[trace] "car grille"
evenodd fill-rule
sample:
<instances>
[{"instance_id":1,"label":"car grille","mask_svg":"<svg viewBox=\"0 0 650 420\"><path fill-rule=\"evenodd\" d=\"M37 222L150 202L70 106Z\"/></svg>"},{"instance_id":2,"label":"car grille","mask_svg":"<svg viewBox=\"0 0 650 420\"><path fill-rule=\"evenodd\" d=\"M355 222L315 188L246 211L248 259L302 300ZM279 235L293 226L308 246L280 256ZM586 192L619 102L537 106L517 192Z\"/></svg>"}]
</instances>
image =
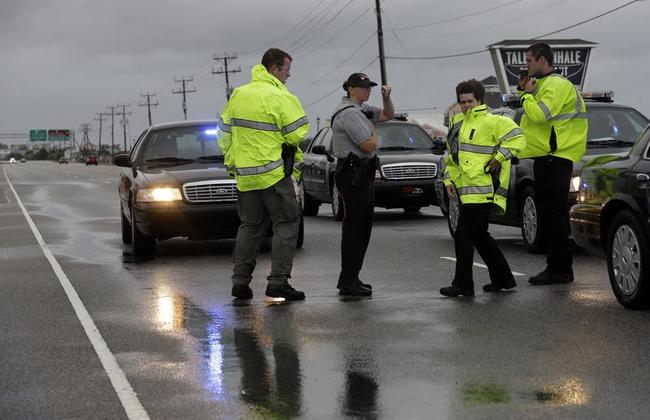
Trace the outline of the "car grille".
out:
<instances>
[{"instance_id":1,"label":"car grille","mask_svg":"<svg viewBox=\"0 0 650 420\"><path fill-rule=\"evenodd\" d=\"M411 162L409 163L388 164L382 166L381 169L383 177L390 180L398 180L421 179L435 178L437 171L437 163L415 162Z\"/></svg>"},{"instance_id":2,"label":"car grille","mask_svg":"<svg viewBox=\"0 0 650 420\"><path fill-rule=\"evenodd\" d=\"M208 181L191 182L183 185L183 191L187 201L194 203L217 202L235 202L237 198L236 180L210 180Z\"/></svg>"}]
</instances>

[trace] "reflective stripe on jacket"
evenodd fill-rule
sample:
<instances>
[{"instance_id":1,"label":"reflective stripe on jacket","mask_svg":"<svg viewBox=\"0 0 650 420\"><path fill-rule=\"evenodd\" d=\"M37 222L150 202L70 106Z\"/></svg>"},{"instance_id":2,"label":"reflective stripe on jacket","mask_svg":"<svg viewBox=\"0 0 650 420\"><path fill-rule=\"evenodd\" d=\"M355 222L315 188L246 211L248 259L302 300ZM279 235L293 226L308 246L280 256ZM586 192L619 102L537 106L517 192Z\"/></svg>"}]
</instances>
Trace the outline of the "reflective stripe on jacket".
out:
<instances>
[{"instance_id":1,"label":"reflective stripe on jacket","mask_svg":"<svg viewBox=\"0 0 650 420\"><path fill-rule=\"evenodd\" d=\"M309 124L304 111L297 97L290 93L282 82L268 72L263 65L259 64L251 69L251 81L235 90L223 111L218 122L220 132L219 145L224 154L226 167L235 175L238 190L245 191L265 189L275 184L285 176L282 157L282 144L297 146L293 175L297 181L300 177L300 169L303 159L303 153L298 146L309 130Z\"/></svg>"},{"instance_id":2,"label":"reflective stripe on jacket","mask_svg":"<svg viewBox=\"0 0 650 420\"><path fill-rule=\"evenodd\" d=\"M447 140L447 150L444 182L446 186L453 183L462 204L492 202L505 211L506 206L511 164L510 159L518 154L525 146L526 140L521 130L514 121L509 118L488 113L486 105L478 105L465 113L454 116ZM486 167L493 158L502 163L496 186L490 173L486 173Z\"/></svg>"},{"instance_id":3,"label":"reflective stripe on jacket","mask_svg":"<svg viewBox=\"0 0 650 420\"><path fill-rule=\"evenodd\" d=\"M521 121L521 127L526 137L527 145L520 155L521 158L552 155L568 159L574 162L579 162L585 153L586 147L588 124L586 108L583 100L578 90L569 80L558 74L550 74L537 79L536 90L533 94L519 91L524 111Z\"/></svg>"}]
</instances>

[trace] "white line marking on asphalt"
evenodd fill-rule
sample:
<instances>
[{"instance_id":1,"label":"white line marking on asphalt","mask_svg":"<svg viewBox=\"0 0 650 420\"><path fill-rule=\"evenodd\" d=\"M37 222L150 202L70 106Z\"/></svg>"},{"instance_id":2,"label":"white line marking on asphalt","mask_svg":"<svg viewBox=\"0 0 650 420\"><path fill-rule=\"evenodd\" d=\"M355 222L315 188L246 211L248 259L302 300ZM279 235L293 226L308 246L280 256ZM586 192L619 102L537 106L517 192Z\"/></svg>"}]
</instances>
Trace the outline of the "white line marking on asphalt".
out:
<instances>
[{"instance_id":1,"label":"white line marking on asphalt","mask_svg":"<svg viewBox=\"0 0 650 420\"><path fill-rule=\"evenodd\" d=\"M129 419L146 419L150 418L127 379L125 374L119 366L115 357L111 352L94 322L67 276L44 240L9 179L5 170L3 170L5 178L11 189L35 237L70 301L77 316L81 323L107 374L114 389L124 408Z\"/></svg>"},{"instance_id":2,"label":"white line marking on asphalt","mask_svg":"<svg viewBox=\"0 0 650 420\"><path fill-rule=\"evenodd\" d=\"M474 262L473 265L478 267L487 269L487 267L486 265ZM456 260L456 258L450 257L439 257L442 259L455 262ZM526 274L513 271L512 272L513 276L526 276Z\"/></svg>"}]
</instances>

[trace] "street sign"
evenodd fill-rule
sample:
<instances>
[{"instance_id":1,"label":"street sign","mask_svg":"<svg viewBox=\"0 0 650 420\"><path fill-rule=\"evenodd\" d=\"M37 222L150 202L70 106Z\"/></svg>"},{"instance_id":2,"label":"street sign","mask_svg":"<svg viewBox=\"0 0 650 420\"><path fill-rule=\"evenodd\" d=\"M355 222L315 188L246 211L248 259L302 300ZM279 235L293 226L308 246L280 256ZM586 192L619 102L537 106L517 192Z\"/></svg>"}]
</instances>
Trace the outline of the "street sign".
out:
<instances>
[{"instance_id":1,"label":"street sign","mask_svg":"<svg viewBox=\"0 0 650 420\"><path fill-rule=\"evenodd\" d=\"M552 48L554 57L553 66L556 72L564 76L581 90L583 88L591 50L596 44L591 42L575 39L558 39L554 40L506 40L489 46L501 93L510 93L515 91L520 71L526 69L526 49L535 42L546 42Z\"/></svg>"},{"instance_id":2,"label":"street sign","mask_svg":"<svg viewBox=\"0 0 650 420\"><path fill-rule=\"evenodd\" d=\"M70 130L66 129L51 129L49 130L48 131L48 141L52 142L57 141L69 141L70 139Z\"/></svg>"},{"instance_id":3,"label":"street sign","mask_svg":"<svg viewBox=\"0 0 650 420\"><path fill-rule=\"evenodd\" d=\"M30 139L29 137L30 142L43 142L47 141L47 130L30 130Z\"/></svg>"}]
</instances>

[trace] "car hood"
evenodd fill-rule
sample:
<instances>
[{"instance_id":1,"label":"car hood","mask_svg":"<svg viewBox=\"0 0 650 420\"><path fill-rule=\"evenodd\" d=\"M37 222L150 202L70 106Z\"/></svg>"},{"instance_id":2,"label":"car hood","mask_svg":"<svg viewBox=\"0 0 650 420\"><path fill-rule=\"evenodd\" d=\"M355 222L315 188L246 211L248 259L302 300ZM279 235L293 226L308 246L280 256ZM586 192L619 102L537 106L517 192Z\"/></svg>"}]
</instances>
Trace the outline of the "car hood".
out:
<instances>
[{"instance_id":1,"label":"car hood","mask_svg":"<svg viewBox=\"0 0 650 420\"><path fill-rule=\"evenodd\" d=\"M439 164L442 158L442 155L435 155L431 153L392 153L390 154L380 154L379 156L380 164L384 165L385 164L401 163L412 162L422 162L435 163Z\"/></svg>"},{"instance_id":2,"label":"car hood","mask_svg":"<svg viewBox=\"0 0 650 420\"><path fill-rule=\"evenodd\" d=\"M191 182L210 180L231 180L233 179L227 172L222 164L212 163L204 163L202 164L192 164L167 167L143 168L139 168L141 173L148 182L152 184L176 184L180 185Z\"/></svg>"}]
</instances>

